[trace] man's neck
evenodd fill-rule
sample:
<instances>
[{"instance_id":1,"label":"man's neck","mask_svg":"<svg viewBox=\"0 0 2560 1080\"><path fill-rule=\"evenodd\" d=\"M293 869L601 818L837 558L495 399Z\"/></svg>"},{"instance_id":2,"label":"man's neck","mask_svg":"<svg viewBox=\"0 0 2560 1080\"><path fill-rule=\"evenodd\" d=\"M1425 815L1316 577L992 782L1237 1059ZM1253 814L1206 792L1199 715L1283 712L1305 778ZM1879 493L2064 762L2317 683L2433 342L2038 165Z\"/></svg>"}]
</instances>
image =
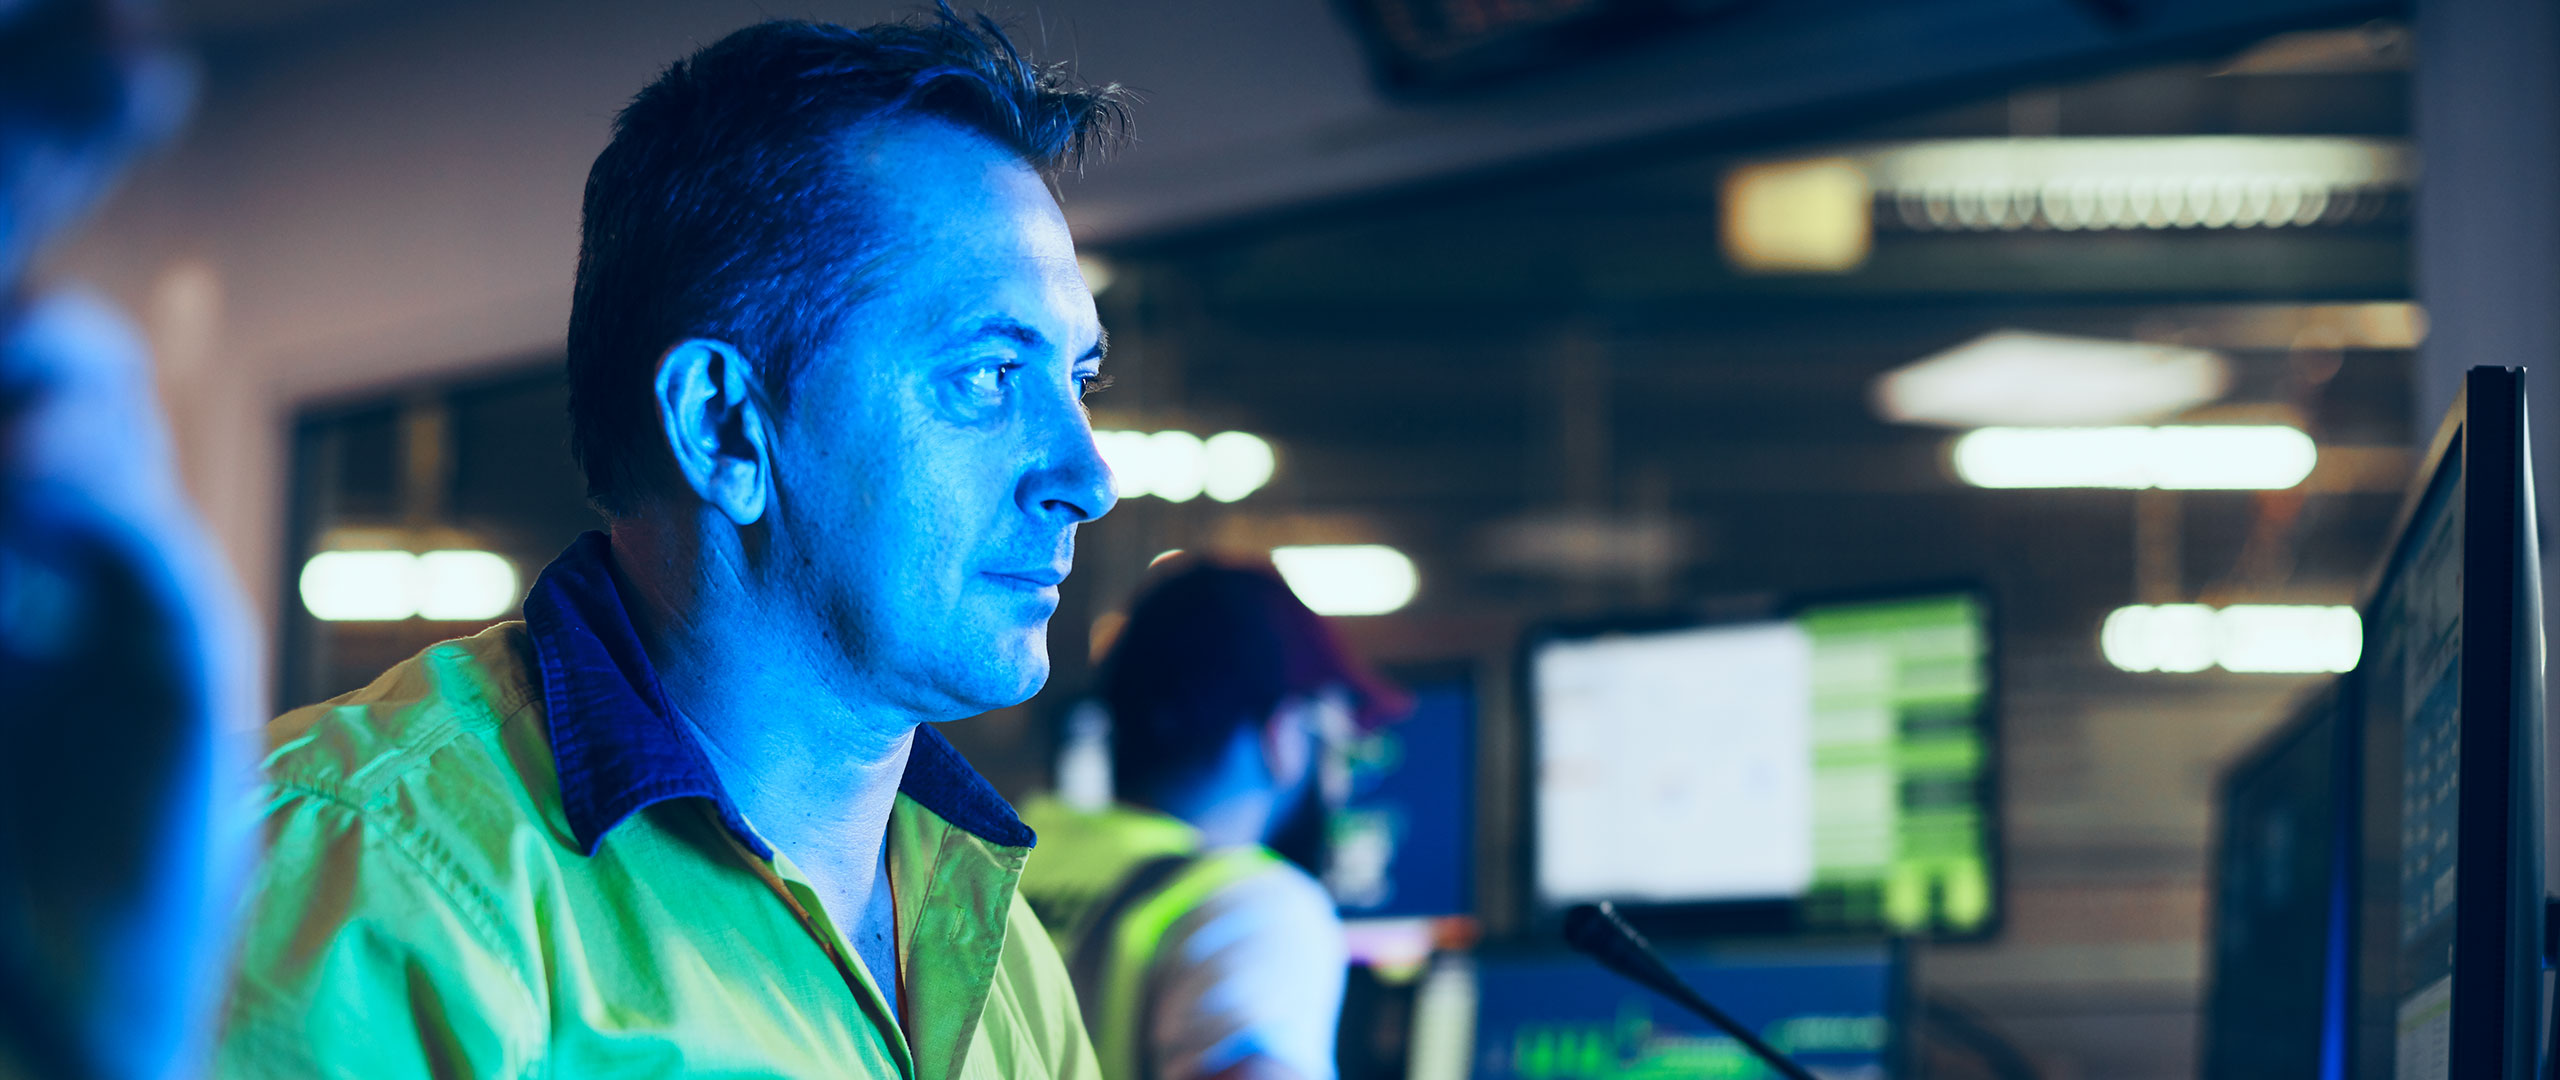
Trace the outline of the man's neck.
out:
<instances>
[{"instance_id":1,"label":"man's neck","mask_svg":"<svg viewBox=\"0 0 2560 1080\"><path fill-rule=\"evenodd\" d=\"M757 592L725 563L664 544L667 529L617 529L612 534L615 562L632 621L680 721L699 739L727 796L762 838L807 873L840 920L860 920L886 882L879 875L888 822L919 721L877 704L847 700L829 669L838 656L819 636L757 604Z\"/></svg>"}]
</instances>

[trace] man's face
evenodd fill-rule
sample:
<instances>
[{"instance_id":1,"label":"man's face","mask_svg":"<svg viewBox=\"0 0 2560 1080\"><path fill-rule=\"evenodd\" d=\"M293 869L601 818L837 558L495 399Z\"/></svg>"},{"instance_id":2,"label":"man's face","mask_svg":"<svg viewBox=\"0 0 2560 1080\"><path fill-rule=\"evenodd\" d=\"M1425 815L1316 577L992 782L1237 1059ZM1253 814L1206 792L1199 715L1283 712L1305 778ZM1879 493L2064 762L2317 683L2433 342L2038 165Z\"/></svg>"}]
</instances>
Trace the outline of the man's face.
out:
<instances>
[{"instance_id":1,"label":"man's face","mask_svg":"<svg viewBox=\"0 0 2560 1080\"><path fill-rule=\"evenodd\" d=\"M1104 514L1115 500L1080 398L1101 364L1101 329L1062 217L1040 178L1011 154L957 128L922 121L891 124L854 142L848 156L878 235L891 238L880 258L862 270L877 285L849 315L833 352L812 359L797 377L774 433L773 570L847 661L839 691L939 720L968 716L1028 699L1047 677L1046 626L1072 558L1075 526Z\"/></svg>"}]
</instances>

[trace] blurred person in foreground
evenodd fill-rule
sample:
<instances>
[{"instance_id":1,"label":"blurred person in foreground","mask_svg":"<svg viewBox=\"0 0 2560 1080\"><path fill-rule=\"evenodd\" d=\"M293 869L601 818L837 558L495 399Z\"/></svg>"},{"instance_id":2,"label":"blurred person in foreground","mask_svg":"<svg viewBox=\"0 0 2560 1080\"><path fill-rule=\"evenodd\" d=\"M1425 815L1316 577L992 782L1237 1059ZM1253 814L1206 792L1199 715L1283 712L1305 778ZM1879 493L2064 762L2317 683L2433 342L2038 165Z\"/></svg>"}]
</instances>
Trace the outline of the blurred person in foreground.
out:
<instances>
[{"instance_id":1,"label":"blurred person in foreground","mask_svg":"<svg viewBox=\"0 0 2560 1080\"><path fill-rule=\"evenodd\" d=\"M135 155L175 132L192 87L184 62L148 32L140 11L105 0L0 0L0 1077L153 1077L201 1072L204 1028L226 939L218 929L244 846L224 814L246 788L240 739L259 714L257 651L245 605L179 486L140 337L105 303L73 289L36 287L29 268L48 241L87 213Z\"/></svg>"},{"instance_id":2,"label":"blurred person in foreground","mask_svg":"<svg viewBox=\"0 0 2560 1080\"><path fill-rule=\"evenodd\" d=\"M518 621L430 648L361 690L275 720L262 800L272 847L256 887L221 1048L221 1068L236 1076L727 1076L1092 1077L1095 1069L1063 965L1015 888L1034 835L932 726L1025 701L1047 678L1046 630L1080 525L1115 501L1082 404L1102 361L1102 331L1048 180L1119 126L1119 99L1024 59L993 24L944 10L865 29L776 20L740 30L666 69L623 110L589 176L566 350L573 446L609 530L583 536L538 576Z\"/></svg>"},{"instance_id":3,"label":"blurred person in foreground","mask_svg":"<svg viewBox=\"0 0 2560 1080\"><path fill-rule=\"evenodd\" d=\"M1373 728L1402 714L1408 702L1357 661L1328 626L1268 570L1186 558L1138 599L1102 665L1102 699L1111 717L1114 806L1082 811L1048 797L1026 804L1024 816L1044 838L1022 885L1064 953L1105 1073L1114 1080L1198 1080L1205 1077L1328 1080L1335 1074L1335 1037L1347 967L1343 931L1332 900L1318 881L1325 820L1348 786L1334 749L1358 727Z\"/></svg>"}]
</instances>

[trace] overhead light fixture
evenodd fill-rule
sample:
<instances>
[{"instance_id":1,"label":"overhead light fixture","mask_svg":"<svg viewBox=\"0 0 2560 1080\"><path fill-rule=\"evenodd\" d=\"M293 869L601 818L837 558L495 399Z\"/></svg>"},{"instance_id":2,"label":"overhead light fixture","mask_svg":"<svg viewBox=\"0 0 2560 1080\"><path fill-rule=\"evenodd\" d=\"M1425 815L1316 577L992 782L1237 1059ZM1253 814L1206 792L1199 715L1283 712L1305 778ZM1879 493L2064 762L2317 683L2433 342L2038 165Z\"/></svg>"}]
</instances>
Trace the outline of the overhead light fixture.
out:
<instances>
[{"instance_id":1,"label":"overhead light fixture","mask_svg":"<svg viewBox=\"0 0 2560 1080\"><path fill-rule=\"evenodd\" d=\"M2230 672L2300 674L2345 672L2357 667L2363 641L2360 617L2352 606L2237 604L2217 609L2203 604L2129 605L2111 612L2101 626L2101 651L2111 665L2128 672L2197 673L2217 666Z\"/></svg>"},{"instance_id":2,"label":"overhead light fixture","mask_svg":"<svg viewBox=\"0 0 2560 1080\"><path fill-rule=\"evenodd\" d=\"M307 612L323 621L389 621L410 618L417 610L411 579L417 557L407 551L324 551L309 558L299 575L298 590Z\"/></svg>"},{"instance_id":3,"label":"overhead light fixture","mask_svg":"<svg viewBox=\"0 0 2560 1080\"><path fill-rule=\"evenodd\" d=\"M1908 230L1940 232L2302 228L2358 220L2377 212L2392 193L2408 190L2415 178L2415 153L2405 140L2311 136L2175 136L2171 137L2001 138L1929 140L1874 147L1853 155L1895 224Z\"/></svg>"},{"instance_id":4,"label":"overhead light fixture","mask_svg":"<svg viewBox=\"0 0 2560 1080\"><path fill-rule=\"evenodd\" d=\"M2225 606L2217 615L2222 638L2217 662L2228 671L2251 673L2343 672L2354 669L2361 657L2362 633L2360 617L2353 607L2251 604Z\"/></svg>"},{"instance_id":5,"label":"overhead light fixture","mask_svg":"<svg viewBox=\"0 0 2560 1080\"><path fill-rule=\"evenodd\" d=\"M1147 436L1148 450L1146 469L1148 493L1173 503L1186 502L1203 494L1207 480L1207 461L1204 440L1186 431L1166 430Z\"/></svg>"},{"instance_id":6,"label":"overhead light fixture","mask_svg":"<svg viewBox=\"0 0 2560 1080\"><path fill-rule=\"evenodd\" d=\"M1747 163L1727 171L1723 185L1724 243L1728 260L1747 273L1840 272L1862 264L1879 224L1914 232L2128 231L2304 228L2370 221L2407 194L2416 177L2416 154L2407 140L2320 136L2204 135L2155 137L2027 137L1918 140L1851 147L1821 157Z\"/></svg>"},{"instance_id":7,"label":"overhead light fixture","mask_svg":"<svg viewBox=\"0 0 2560 1080\"><path fill-rule=\"evenodd\" d=\"M2092 426L2136 423L2172 416L2222 397L2230 385L2229 365L2220 355L2202 349L2001 329L1890 371L1873 384L1875 410L1888 421L1956 427L2010 426Z\"/></svg>"},{"instance_id":8,"label":"overhead light fixture","mask_svg":"<svg viewBox=\"0 0 2560 1080\"><path fill-rule=\"evenodd\" d=\"M1874 196L1864 172L1853 159L1836 157L1739 165L1725 174L1720 202L1722 247L1728 261L1737 269L1751 273L1844 273L1864 264L1872 244Z\"/></svg>"},{"instance_id":9,"label":"overhead light fixture","mask_svg":"<svg viewBox=\"0 0 2560 1080\"><path fill-rule=\"evenodd\" d=\"M1982 428L1957 438L1950 458L1960 480L1978 487L2002 489L2088 488L2198 490L2284 490L2306 480L2317 464L2317 446L2308 435L2290 426L2196 426L2080 428Z\"/></svg>"},{"instance_id":10,"label":"overhead light fixture","mask_svg":"<svg viewBox=\"0 0 2560 1080\"><path fill-rule=\"evenodd\" d=\"M2132 672L2196 673L2214 667L2219 638L2215 609L2201 604L2132 605L2111 612L2101 627L2101 651L2108 661L2119 669Z\"/></svg>"},{"instance_id":11,"label":"overhead light fixture","mask_svg":"<svg viewBox=\"0 0 2560 1080\"><path fill-rule=\"evenodd\" d=\"M419 554L398 550L334 550L320 552L307 560L298 578L298 592L308 613L324 621L395 621L416 617L440 621L480 621L502 616L519 602L519 578L512 563L495 553L473 550L438 550Z\"/></svg>"},{"instance_id":12,"label":"overhead light fixture","mask_svg":"<svg viewBox=\"0 0 2560 1080\"><path fill-rule=\"evenodd\" d=\"M1242 431L1227 431L1211 436L1204 442L1205 460L1204 492L1215 501L1233 503L1267 484L1276 471L1276 456L1268 442L1257 436Z\"/></svg>"},{"instance_id":13,"label":"overhead light fixture","mask_svg":"<svg viewBox=\"0 0 2560 1080\"><path fill-rule=\"evenodd\" d=\"M413 595L419 617L430 620L466 621L496 618L519 602L518 577L513 565L502 556L480 550L438 550L419 554L413 579Z\"/></svg>"},{"instance_id":14,"label":"overhead light fixture","mask_svg":"<svg viewBox=\"0 0 2560 1080\"><path fill-rule=\"evenodd\" d=\"M1317 614L1332 616L1380 615L1398 610L1410 602L1418 590L1418 573L1412 561L1400 550L1381 544L1279 546L1271 550L1272 563L1295 595Z\"/></svg>"},{"instance_id":15,"label":"overhead light fixture","mask_svg":"<svg viewBox=\"0 0 2560 1080\"><path fill-rule=\"evenodd\" d=\"M1276 455L1268 442L1258 436L1238 431L1221 432L1205 439L1186 431L1169 430L1150 433L1120 430L1097 430L1094 435L1097 448L1112 471L1121 498L1152 496L1179 504L1205 495L1219 502L1235 502L1266 486L1276 471Z\"/></svg>"}]
</instances>

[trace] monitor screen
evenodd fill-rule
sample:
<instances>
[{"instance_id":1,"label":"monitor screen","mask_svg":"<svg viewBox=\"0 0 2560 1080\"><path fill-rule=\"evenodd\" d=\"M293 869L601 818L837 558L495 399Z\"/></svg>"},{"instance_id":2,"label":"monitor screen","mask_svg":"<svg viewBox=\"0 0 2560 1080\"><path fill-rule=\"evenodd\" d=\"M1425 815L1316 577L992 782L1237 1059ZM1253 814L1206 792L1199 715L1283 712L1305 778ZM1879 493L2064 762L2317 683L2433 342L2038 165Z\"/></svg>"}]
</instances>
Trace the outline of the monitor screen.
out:
<instances>
[{"instance_id":1,"label":"monitor screen","mask_svg":"<svg viewBox=\"0 0 2560 1080\"><path fill-rule=\"evenodd\" d=\"M2463 549L2461 459L2450 454L2409 522L2382 589L2372 600L2363 682L2367 741L2366 799L2371 815L2364 835L2368 1037L2388 1041L2367 1054L2388 1061L2393 1080L2426 1080L2447 1076L2451 1053L2459 829Z\"/></svg>"},{"instance_id":2,"label":"monitor screen","mask_svg":"<svg viewBox=\"0 0 2560 1080\"><path fill-rule=\"evenodd\" d=\"M1751 1077L1770 1075L1739 1043L1683 1009L1575 954L1491 954L1453 957L1434 969L1417 995L1408 1075L1414 1080L1489 1078ZM1901 967L1890 947L1876 946L1666 951L1665 958L1679 975L1740 1023L1827 1080L1880 1080L1894 1071Z\"/></svg>"},{"instance_id":3,"label":"monitor screen","mask_svg":"<svg viewBox=\"0 0 2560 1080\"><path fill-rule=\"evenodd\" d=\"M1985 932L1997 918L1995 779L1991 768L1990 637L1985 603L1970 592L1808 605L1786 617L1733 624L1534 638L1528 660L1535 743L1535 888L1545 907L1598 900L1664 905L1781 904L1795 927L1959 934Z\"/></svg>"},{"instance_id":4,"label":"monitor screen","mask_svg":"<svg viewBox=\"0 0 2560 1080\"><path fill-rule=\"evenodd\" d=\"M1414 712L1402 722L1354 740L1346 750L1350 797L1332 816L1324 880L1345 918L1400 918L1457 915L1472 913L1476 705L1472 675L1462 669L1433 672L1389 672L1414 695Z\"/></svg>"},{"instance_id":5,"label":"monitor screen","mask_svg":"<svg viewBox=\"0 0 2560 1080\"><path fill-rule=\"evenodd\" d=\"M2205 1034L2205 1080L2285 1076L2335 1080L2343 1075L2348 932L2346 837L2349 796L2340 700L2332 684L2307 701L2275 736L2231 771L2220 794L2210 983Z\"/></svg>"}]
</instances>

